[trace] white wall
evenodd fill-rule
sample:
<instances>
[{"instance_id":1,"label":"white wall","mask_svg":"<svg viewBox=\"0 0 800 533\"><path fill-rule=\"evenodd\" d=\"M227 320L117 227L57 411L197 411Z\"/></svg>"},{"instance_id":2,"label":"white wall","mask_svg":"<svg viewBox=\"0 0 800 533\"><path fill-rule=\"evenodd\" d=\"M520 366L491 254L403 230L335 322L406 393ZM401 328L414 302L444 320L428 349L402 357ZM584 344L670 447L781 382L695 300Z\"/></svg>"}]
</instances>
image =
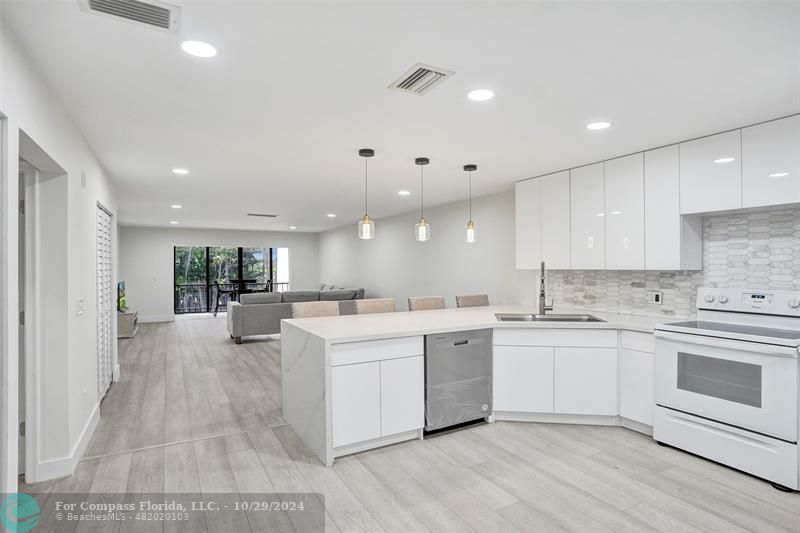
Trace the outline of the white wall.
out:
<instances>
[{"instance_id":1,"label":"white wall","mask_svg":"<svg viewBox=\"0 0 800 533\"><path fill-rule=\"evenodd\" d=\"M255 247L289 247L290 277L291 290L310 289L319 283L318 235L313 233L287 232L270 232L122 226L119 232L119 279L125 281L128 307L139 312L140 321L165 321L174 319L173 281L174 271L174 246L232 246Z\"/></svg>"},{"instance_id":2,"label":"white wall","mask_svg":"<svg viewBox=\"0 0 800 533\"><path fill-rule=\"evenodd\" d=\"M320 273L322 281L338 285L366 287L367 297L394 297L398 299L398 309L406 309L408 296L441 295L446 296L448 308L454 306L454 296L458 294L487 293L492 303L536 303L536 272L515 270L514 192L473 199L473 217L477 232L477 243L465 243L466 208L463 201L425 210L425 217L431 225L432 240L424 243L414 241L413 228L419 216L418 212L376 220L376 238L368 242L356 237L356 220L350 225L320 234Z\"/></svg>"},{"instance_id":3,"label":"white wall","mask_svg":"<svg viewBox=\"0 0 800 533\"><path fill-rule=\"evenodd\" d=\"M17 397L18 347L17 336L18 274L18 223L17 219L19 134L21 129L67 172L66 211L67 259L63 267L66 273L66 302L58 302L67 312L67 341L59 346L60 352L52 355L60 358L68 371L46 376L36 375L39 385L56 383L41 390L41 404L65 405L67 429L28 424L29 434L35 432L47 446L36 460L42 471L57 473L72 470L82 451L79 446L86 443L93 429L91 423L98 404L96 394L96 337L95 212L98 201L115 213L114 191L111 182L65 109L17 44L3 20L2 5L0 1L0 117L5 117L0 173L2 173L0 229L1 237L0 270L2 301L0 396L2 427L0 466L0 492L15 492L17 487ZM78 317L74 311L78 297L86 300L86 312ZM82 171L86 176L86 188L81 183Z\"/></svg>"}]
</instances>

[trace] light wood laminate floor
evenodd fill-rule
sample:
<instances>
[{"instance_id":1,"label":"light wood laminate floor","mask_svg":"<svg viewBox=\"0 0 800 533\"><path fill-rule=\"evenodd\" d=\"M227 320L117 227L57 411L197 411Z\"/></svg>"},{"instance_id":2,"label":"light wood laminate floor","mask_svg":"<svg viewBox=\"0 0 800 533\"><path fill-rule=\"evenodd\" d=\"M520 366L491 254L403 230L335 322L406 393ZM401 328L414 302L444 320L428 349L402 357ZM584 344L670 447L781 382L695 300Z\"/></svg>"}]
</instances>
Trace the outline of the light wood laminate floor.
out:
<instances>
[{"instance_id":1,"label":"light wood laminate floor","mask_svg":"<svg viewBox=\"0 0 800 533\"><path fill-rule=\"evenodd\" d=\"M459 532L565 531L586 532L746 532L800 531L800 495L778 492L766 482L679 451L657 445L648 437L622 428L514 423L482 425L420 441L413 441L338 459L332 469L323 467L280 419L280 340L267 336L235 345L226 333L224 317L179 319L174 323L142 324L135 339L120 340L121 381L112 386L101 407L101 421L88 450L73 477L20 488L30 492L283 492L317 492L326 495L326 531Z\"/></svg>"}]
</instances>

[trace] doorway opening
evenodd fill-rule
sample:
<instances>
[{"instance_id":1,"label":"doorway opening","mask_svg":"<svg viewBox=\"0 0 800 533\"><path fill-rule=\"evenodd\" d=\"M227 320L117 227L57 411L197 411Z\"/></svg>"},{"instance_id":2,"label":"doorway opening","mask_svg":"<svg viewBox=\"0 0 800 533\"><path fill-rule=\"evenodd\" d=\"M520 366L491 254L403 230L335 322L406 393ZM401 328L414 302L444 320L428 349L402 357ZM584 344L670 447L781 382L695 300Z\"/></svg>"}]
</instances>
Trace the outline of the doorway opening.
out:
<instances>
[{"instance_id":1,"label":"doorway opening","mask_svg":"<svg viewBox=\"0 0 800 533\"><path fill-rule=\"evenodd\" d=\"M26 134L19 130L19 259L19 355L18 363L19 375L19 472L27 483L40 481L40 464L46 460L63 456L69 436L68 416L64 376L68 375L67 347L68 343L68 253L68 177L66 171Z\"/></svg>"}]
</instances>

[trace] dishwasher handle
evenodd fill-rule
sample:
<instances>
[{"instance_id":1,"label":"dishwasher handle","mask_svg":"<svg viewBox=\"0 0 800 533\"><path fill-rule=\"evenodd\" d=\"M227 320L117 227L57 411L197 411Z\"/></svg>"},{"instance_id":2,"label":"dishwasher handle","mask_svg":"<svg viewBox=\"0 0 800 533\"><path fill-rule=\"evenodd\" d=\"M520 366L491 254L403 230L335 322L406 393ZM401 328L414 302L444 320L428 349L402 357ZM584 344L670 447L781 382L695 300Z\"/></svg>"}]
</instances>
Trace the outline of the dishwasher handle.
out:
<instances>
[{"instance_id":1,"label":"dishwasher handle","mask_svg":"<svg viewBox=\"0 0 800 533\"><path fill-rule=\"evenodd\" d=\"M461 340L455 341L453 342L453 346L460 346L469 344L469 339L464 339L466 340Z\"/></svg>"}]
</instances>

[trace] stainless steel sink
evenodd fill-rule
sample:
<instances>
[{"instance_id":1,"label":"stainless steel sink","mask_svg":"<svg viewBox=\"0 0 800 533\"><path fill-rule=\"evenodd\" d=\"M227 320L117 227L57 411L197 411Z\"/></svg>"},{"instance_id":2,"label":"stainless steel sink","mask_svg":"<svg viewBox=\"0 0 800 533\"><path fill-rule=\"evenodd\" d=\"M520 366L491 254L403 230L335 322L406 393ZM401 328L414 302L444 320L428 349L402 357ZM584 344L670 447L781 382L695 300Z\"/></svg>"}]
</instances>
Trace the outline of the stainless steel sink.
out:
<instances>
[{"instance_id":1,"label":"stainless steel sink","mask_svg":"<svg viewBox=\"0 0 800 533\"><path fill-rule=\"evenodd\" d=\"M584 314L533 314L511 313L498 313L494 315L500 321L525 322L605 322L605 321L592 315Z\"/></svg>"}]
</instances>

